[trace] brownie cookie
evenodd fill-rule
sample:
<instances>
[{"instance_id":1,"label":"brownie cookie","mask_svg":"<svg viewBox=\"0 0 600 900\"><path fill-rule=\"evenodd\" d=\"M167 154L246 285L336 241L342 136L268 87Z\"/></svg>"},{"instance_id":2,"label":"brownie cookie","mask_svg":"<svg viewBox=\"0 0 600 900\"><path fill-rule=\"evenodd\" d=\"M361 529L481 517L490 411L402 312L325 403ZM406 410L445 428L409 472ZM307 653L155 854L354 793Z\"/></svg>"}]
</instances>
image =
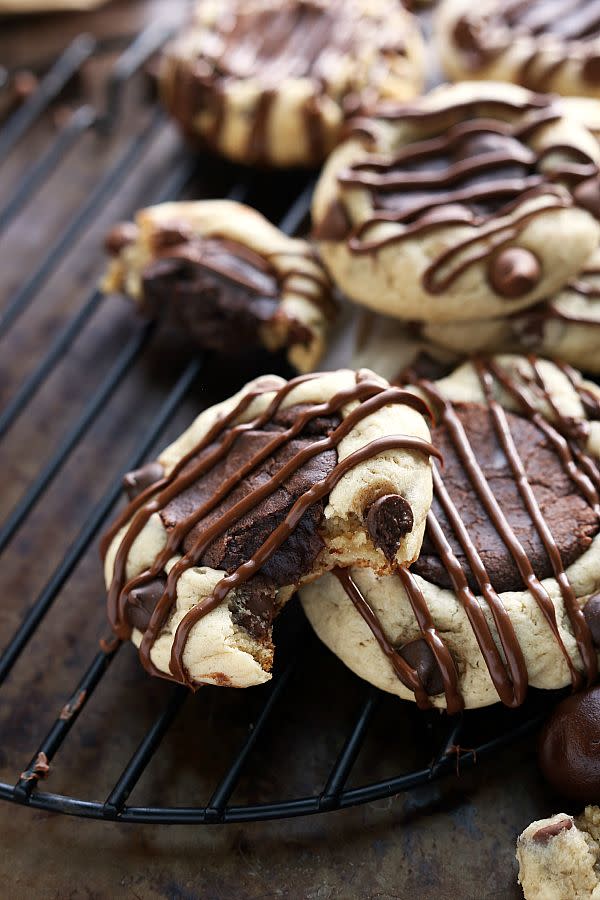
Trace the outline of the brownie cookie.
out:
<instances>
[{"instance_id":1,"label":"brownie cookie","mask_svg":"<svg viewBox=\"0 0 600 900\"><path fill-rule=\"evenodd\" d=\"M405 100L419 93L423 82L423 44L417 20L398 3L388 0L199 0L194 21L165 53L161 70L161 92L166 108L188 136L201 139L201 143L238 162L273 166L314 166L322 162L338 141L347 116L358 108L382 98Z\"/></svg>"},{"instance_id":2,"label":"brownie cookie","mask_svg":"<svg viewBox=\"0 0 600 900\"><path fill-rule=\"evenodd\" d=\"M599 148L595 137L576 121L568 120L550 98L514 86L495 83L467 83L440 87L411 105L381 105L370 118L356 119L353 133L330 157L317 186L313 204L313 232L326 265L342 290L357 302L390 316L432 322L447 322L507 316L559 291L582 267L598 244L600 207Z\"/></svg>"},{"instance_id":3,"label":"brownie cookie","mask_svg":"<svg viewBox=\"0 0 600 900\"><path fill-rule=\"evenodd\" d=\"M446 73L454 80L469 78L495 79L520 84L533 90L551 91L566 95L600 97L600 12L596 3L585 0L483 0L475 5L469 0L444 0L438 12L437 25L438 46Z\"/></svg>"},{"instance_id":4,"label":"brownie cookie","mask_svg":"<svg viewBox=\"0 0 600 900\"><path fill-rule=\"evenodd\" d=\"M426 323L416 332L424 342L461 355L466 351L476 353L533 351L543 356L559 358L591 373L600 374L600 251L596 250L581 272L552 298L504 318L455 323Z\"/></svg>"},{"instance_id":5,"label":"brownie cookie","mask_svg":"<svg viewBox=\"0 0 600 900\"><path fill-rule=\"evenodd\" d=\"M123 292L134 299L145 315L166 319L187 332L203 348L234 356L259 345L273 351L286 349L289 361L300 371L313 370L324 350L328 325L335 315L329 278L307 241L286 236L253 209L232 200L167 203L140 211L134 223L120 223L106 237L106 250L112 257L102 286L105 292Z\"/></svg>"},{"instance_id":6,"label":"brownie cookie","mask_svg":"<svg viewBox=\"0 0 600 900\"><path fill-rule=\"evenodd\" d=\"M431 499L431 453L425 403L413 393L392 386L369 371L342 370L299 377L290 382L268 375L249 383L233 398L204 411L183 435L154 462L127 476L124 482L132 500L103 539L109 620L117 636L134 640L147 671L191 685L206 682L243 687L268 680L272 662L271 621L298 586L337 566L369 566L373 571L390 572L413 561L418 556Z\"/></svg>"},{"instance_id":7,"label":"brownie cookie","mask_svg":"<svg viewBox=\"0 0 600 900\"><path fill-rule=\"evenodd\" d=\"M501 701L512 707L522 704L529 684L539 688L582 687L596 678L600 630L592 628L584 611L600 591L600 389L583 381L576 371L533 357L506 356L474 359L439 381L407 376L415 389L431 406L437 421L431 437L443 454L443 466L433 463L434 495L420 556L409 570L390 576L363 569L329 574L300 590L304 608L318 635L351 669L380 688L427 706L447 707L451 712ZM414 682L407 679L407 664Z\"/></svg>"},{"instance_id":8,"label":"brownie cookie","mask_svg":"<svg viewBox=\"0 0 600 900\"><path fill-rule=\"evenodd\" d=\"M600 809L596 806L587 806L581 816L574 817L563 813L531 823L518 838L516 852L519 868L518 880L523 889L525 900L600 900Z\"/></svg>"}]
</instances>

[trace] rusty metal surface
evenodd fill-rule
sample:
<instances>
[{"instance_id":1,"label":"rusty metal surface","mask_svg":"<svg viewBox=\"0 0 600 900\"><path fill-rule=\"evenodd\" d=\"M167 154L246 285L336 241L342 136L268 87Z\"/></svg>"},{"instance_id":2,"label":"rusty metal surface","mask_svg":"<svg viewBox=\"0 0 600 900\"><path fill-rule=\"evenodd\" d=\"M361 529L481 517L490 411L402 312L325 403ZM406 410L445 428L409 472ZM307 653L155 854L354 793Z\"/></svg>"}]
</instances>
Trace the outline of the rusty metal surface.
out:
<instances>
[{"instance_id":1,"label":"rusty metal surface","mask_svg":"<svg viewBox=\"0 0 600 900\"><path fill-rule=\"evenodd\" d=\"M207 827L135 826L73 819L0 803L0 882L3 896L11 898L269 898L492 898L517 898L514 838L529 821L559 808L537 774L532 737L458 775L390 800L340 812L280 822ZM4 645L148 423L193 351L170 336L158 335L145 352L3 556L0 645ZM100 564L95 546L86 554L0 693L0 779L11 782L21 772L106 632ZM235 796L239 803L305 795L325 779L363 694L364 686L310 637L290 688L249 763ZM107 300L4 441L0 453L0 520L4 519L115 359L123 343L141 327L129 306L115 298ZM163 702L169 686L144 675L131 647L124 647L53 764L44 789L102 801ZM107 225L147 199L142 184L164 182L180 149L178 137L165 126L139 164L145 180L132 179L109 202L0 348L0 405L5 403L38 359L57 328L73 314L101 271L100 240ZM189 699L133 794L136 803L205 804L229 756L242 741L261 702L261 690L228 692L208 687ZM53 179L0 238L2 298L8 297L36 265L45 249L89 193L107 162L116 158L148 113L137 88L128 95L127 128L109 140L88 134ZM91 15L41 17L0 22L0 62L7 66L44 63L74 34L86 29L101 35L130 34L158 13L181 16L182 2L116 2ZM349 783L357 785L392 775L411 765L416 752L417 712L391 699L382 701ZM255 359L242 372L212 361L158 443L163 445L204 406L265 366ZM37 126L2 170L0 198L45 147L54 129L50 116ZM220 195L233 179L226 166L206 160L194 182L191 195ZM258 174L251 189L259 195L269 188L275 197L274 218L293 195L293 183ZM92 96L104 73L93 65L85 72Z\"/></svg>"}]
</instances>

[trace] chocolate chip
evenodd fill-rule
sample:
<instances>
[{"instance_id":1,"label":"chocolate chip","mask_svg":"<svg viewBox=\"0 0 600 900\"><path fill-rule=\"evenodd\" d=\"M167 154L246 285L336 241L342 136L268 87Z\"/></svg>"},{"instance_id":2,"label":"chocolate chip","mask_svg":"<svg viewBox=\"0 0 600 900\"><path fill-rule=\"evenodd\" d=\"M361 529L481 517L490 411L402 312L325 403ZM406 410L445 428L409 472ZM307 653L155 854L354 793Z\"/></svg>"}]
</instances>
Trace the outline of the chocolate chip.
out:
<instances>
[{"instance_id":1,"label":"chocolate chip","mask_svg":"<svg viewBox=\"0 0 600 900\"><path fill-rule=\"evenodd\" d=\"M583 609L584 616L591 633L592 638L596 647L600 647L600 594L594 594L588 601Z\"/></svg>"},{"instance_id":2,"label":"chocolate chip","mask_svg":"<svg viewBox=\"0 0 600 900\"><path fill-rule=\"evenodd\" d=\"M544 845L549 843L550 839L564 831L570 830L573 826L573 820L565 818L551 824L544 826L534 833L532 837L533 842Z\"/></svg>"},{"instance_id":3,"label":"chocolate chip","mask_svg":"<svg viewBox=\"0 0 600 900\"><path fill-rule=\"evenodd\" d=\"M390 494L381 497L372 504L367 511L366 522L369 533L375 545L382 550L388 560L392 561L397 553L401 539L413 528L414 518L410 504L402 496L395 494Z\"/></svg>"},{"instance_id":4,"label":"chocolate chip","mask_svg":"<svg viewBox=\"0 0 600 900\"><path fill-rule=\"evenodd\" d=\"M159 577L151 581L134 588L127 596L125 607L125 617L130 626L143 632L147 628L152 614L165 589L166 577Z\"/></svg>"},{"instance_id":5,"label":"chocolate chip","mask_svg":"<svg viewBox=\"0 0 600 900\"><path fill-rule=\"evenodd\" d=\"M581 182L575 189L573 194L576 204L589 212L596 218L600 219L600 177L596 176Z\"/></svg>"},{"instance_id":6,"label":"chocolate chip","mask_svg":"<svg viewBox=\"0 0 600 900\"><path fill-rule=\"evenodd\" d=\"M123 479L123 486L130 500L134 499L145 489L159 480L164 476L164 470L162 465L157 461L152 461L137 469L126 473Z\"/></svg>"},{"instance_id":7,"label":"chocolate chip","mask_svg":"<svg viewBox=\"0 0 600 900\"><path fill-rule=\"evenodd\" d=\"M541 268L539 261L535 255L527 249L518 247L509 247L496 254L491 260L488 271L489 280L492 287L500 296L510 299L519 298L530 292L540 280Z\"/></svg>"},{"instance_id":8,"label":"chocolate chip","mask_svg":"<svg viewBox=\"0 0 600 900\"><path fill-rule=\"evenodd\" d=\"M105 238L104 244L106 252L112 256L116 256L121 252L123 248L132 243L137 239L138 229L134 223L126 222L122 222L114 226L108 233Z\"/></svg>"},{"instance_id":9,"label":"chocolate chip","mask_svg":"<svg viewBox=\"0 0 600 900\"><path fill-rule=\"evenodd\" d=\"M340 201L334 200L329 205L322 220L313 228L313 238L317 240L328 241L340 241L346 238L352 229L352 225L345 208Z\"/></svg>"},{"instance_id":10,"label":"chocolate chip","mask_svg":"<svg viewBox=\"0 0 600 900\"><path fill-rule=\"evenodd\" d=\"M184 224L171 223L173 224L163 226L153 235L153 242L155 249L160 250L179 245L186 242L190 239L191 235L189 228Z\"/></svg>"},{"instance_id":11,"label":"chocolate chip","mask_svg":"<svg viewBox=\"0 0 600 900\"><path fill-rule=\"evenodd\" d=\"M425 639L421 638L410 642L399 648L398 653L412 668L416 670L424 689L429 697L442 693L444 689L443 677L434 655Z\"/></svg>"}]
</instances>

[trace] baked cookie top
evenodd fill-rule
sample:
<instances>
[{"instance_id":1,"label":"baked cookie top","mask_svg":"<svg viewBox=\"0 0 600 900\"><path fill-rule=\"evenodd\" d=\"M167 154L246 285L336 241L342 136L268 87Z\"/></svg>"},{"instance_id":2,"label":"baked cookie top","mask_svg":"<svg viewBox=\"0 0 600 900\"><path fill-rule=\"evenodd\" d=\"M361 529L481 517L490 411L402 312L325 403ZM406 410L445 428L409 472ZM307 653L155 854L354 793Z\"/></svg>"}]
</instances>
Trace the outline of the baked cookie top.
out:
<instances>
[{"instance_id":1,"label":"baked cookie top","mask_svg":"<svg viewBox=\"0 0 600 900\"><path fill-rule=\"evenodd\" d=\"M109 620L120 638L135 637L145 668L189 685L205 681L243 686L267 679L272 657L271 621L297 585L336 565L368 565L383 572L411 562L418 555L431 498L430 442L424 401L403 389L395 388L368 371L341 371L301 376L289 382L269 375L250 383L231 399L207 410L155 462L125 479L133 499L103 539Z\"/></svg>"},{"instance_id":2,"label":"baked cookie top","mask_svg":"<svg viewBox=\"0 0 600 900\"><path fill-rule=\"evenodd\" d=\"M383 579L366 572L339 572L338 587L331 576L301 590L304 607L319 636L355 671L387 690L410 697L412 692L423 706L432 701L451 710L501 701L513 707L522 703L529 683L540 687L581 686L597 677L596 641L583 610L600 588L600 391L584 382L575 370L531 357L478 358L437 382L415 377L415 389L428 401L438 420L431 434L443 453L444 465L433 464L434 495L421 554L410 570Z\"/></svg>"},{"instance_id":3,"label":"baked cookie top","mask_svg":"<svg viewBox=\"0 0 600 900\"><path fill-rule=\"evenodd\" d=\"M468 0L444 0L438 15L439 43L446 70L453 77L483 77L513 81L534 90L555 91L563 94L582 96L600 96L600 13L595 3L581 0L484 0L475 6Z\"/></svg>"},{"instance_id":4,"label":"baked cookie top","mask_svg":"<svg viewBox=\"0 0 600 900\"><path fill-rule=\"evenodd\" d=\"M203 0L197 4L195 20L165 54L162 67L162 94L168 110L188 134L195 135L221 153L248 164L288 165L315 165L323 160L335 144L347 114L360 106L382 98L408 99L422 89L423 49L418 22L398 3L380 0Z\"/></svg>"},{"instance_id":5,"label":"baked cookie top","mask_svg":"<svg viewBox=\"0 0 600 900\"><path fill-rule=\"evenodd\" d=\"M135 300L143 314L166 319L189 333L200 347L233 356L261 345L272 351L285 349L292 364L300 371L308 371L316 365L325 348L327 330L336 313L330 279L307 241L286 236L254 210L242 204L226 200L198 201L165 203L138 212L135 223L122 223L114 227L107 236L106 247L111 259L103 283L105 292L124 292Z\"/></svg>"},{"instance_id":6,"label":"baked cookie top","mask_svg":"<svg viewBox=\"0 0 600 900\"><path fill-rule=\"evenodd\" d=\"M325 262L339 286L355 300L389 315L428 321L451 321L509 315L557 291L578 272L597 245L600 192L598 177L599 148L595 138L582 126L566 118L551 98L499 83L467 83L440 87L412 104L380 106L371 117L355 120L353 135L331 155L316 189L313 206L313 230Z\"/></svg>"}]
</instances>

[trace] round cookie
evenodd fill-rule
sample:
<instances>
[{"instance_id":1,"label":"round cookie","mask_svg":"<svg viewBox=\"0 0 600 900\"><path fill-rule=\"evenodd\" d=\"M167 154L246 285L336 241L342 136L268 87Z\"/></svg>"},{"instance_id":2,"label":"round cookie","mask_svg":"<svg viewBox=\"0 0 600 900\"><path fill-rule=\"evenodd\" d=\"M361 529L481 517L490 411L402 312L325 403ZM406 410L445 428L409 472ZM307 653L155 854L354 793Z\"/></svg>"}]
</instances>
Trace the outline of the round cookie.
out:
<instances>
[{"instance_id":1,"label":"round cookie","mask_svg":"<svg viewBox=\"0 0 600 900\"><path fill-rule=\"evenodd\" d=\"M308 242L285 235L256 211L238 202L223 200L198 201L166 203L139 211L135 223L122 223L112 228L105 241L111 260L102 285L105 292L123 292L134 299L144 314L169 320L190 335L200 347L233 356L260 345L273 352L285 348L290 362L301 372L315 368L325 348L328 327L335 314L329 278Z\"/></svg>"},{"instance_id":2,"label":"round cookie","mask_svg":"<svg viewBox=\"0 0 600 900\"><path fill-rule=\"evenodd\" d=\"M511 707L522 703L529 684L539 688L580 687L597 676L597 639L586 620L584 609L600 591L600 389L583 381L576 372L543 360L504 356L467 362L438 382L415 379L415 389L428 400L437 418L431 437L443 454L444 466L433 465L434 497L421 554L410 570L388 577L366 569L327 575L300 590L304 609L317 634L353 671L385 691L454 712L464 707L480 707L500 700Z\"/></svg>"},{"instance_id":3,"label":"round cookie","mask_svg":"<svg viewBox=\"0 0 600 900\"><path fill-rule=\"evenodd\" d=\"M493 79L520 84L530 89L584 97L600 97L600 13L595 3L587 0L509 0L482 0L475 7L470 0L443 0L437 15L437 43L445 72L454 80L469 78Z\"/></svg>"},{"instance_id":4,"label":"round cookie","mask_svg":"<svg viewBox=\"0 0 600 900\"><path fill-rule=\"evenodd\" d=\"M438 88L409 106L380 106L371 118L356 120L353 134L330 157L317 186L313 203L313 232L323 258L335 281L350 298L372 309L398 318L434 322L460 321L507 316L555 293L580 270L597 245L600 192L597 166L600 150L594 137L581 125L564 117L551 98L534 94L516 86L493 83L465 83Z\"/></svg>"},{"instance_id":5,"label":"round cookie","mask_svg":"<svg viewBox=\"0 0 600 900\"><path fill-rule=\"evenodd\" d=\"M516 852L519 868L518 880L523 889L525 900L600 900L600 875L598 871L598 863L600 859L600 807L587 805L583 814L576 817L563 813L531 823L518 838Z\"/></svg>"},{"instance_id":6,"label":"round cookie","mask_svg":"<svg viewBox=\"0 0 600 900\"><path fill-rule=\"evenodd\" d=\"M379 0L199 0L194 21L164 54L161 70L161 95L168 111L187 134L229 158L242 163L284 167L319 165L338 141L348 114L379 99L407 100L420 92L423 82L423 44L418 21L397 2Z\"/></svg>"},{"instance_id":7,"label":"round cookie","mask_svg":"<svg viewBox=\"0 0 600 900\"><path fill-rule=\"evenodd\" d=\"M389 572L414 560L419 552L431 499L431 446L423 401L366 371L340 370L302 376L288 382L276 376L265 376L247 384L236 396L204 411L185 432L152 463L127 476L124 483L132 499L102 540L110 622L118 638L134 640L147 671L193 686L205 682L243 687L268 680L273 656L271 621L298 585L335 566L367 565L376 571Z\"/></svg>"},{"instance_id":8,"label":"round cookie","mask_svg":"<svg viewBox=\"0 0 600 900\"><path fill-rule=\"evenodd\" d=\"M533 351L547 357L559 358L589 373L600 374L600 251L597 250L588 261L583 270L554 297L509 317L468 322L436 324L427 322L414 332L427 344L462 355L466 351L470 353L513 352Z\"/></svg>"},{"instance_id":9,"label":"round cookie","mask_svg":"<svg viewBox=\"0 0 600 900\"><path fill-rule=\"evenodd\" d=\"M545 724L539 740L539 765L546 779L563 797L582 802L600 802L600 757L598 750L600 743L600 687L593 687L586 691L570 696L558 704ZM600 595L596 595L583 609L595 640L600 636Z\"/></svg>"}]
</instances>

